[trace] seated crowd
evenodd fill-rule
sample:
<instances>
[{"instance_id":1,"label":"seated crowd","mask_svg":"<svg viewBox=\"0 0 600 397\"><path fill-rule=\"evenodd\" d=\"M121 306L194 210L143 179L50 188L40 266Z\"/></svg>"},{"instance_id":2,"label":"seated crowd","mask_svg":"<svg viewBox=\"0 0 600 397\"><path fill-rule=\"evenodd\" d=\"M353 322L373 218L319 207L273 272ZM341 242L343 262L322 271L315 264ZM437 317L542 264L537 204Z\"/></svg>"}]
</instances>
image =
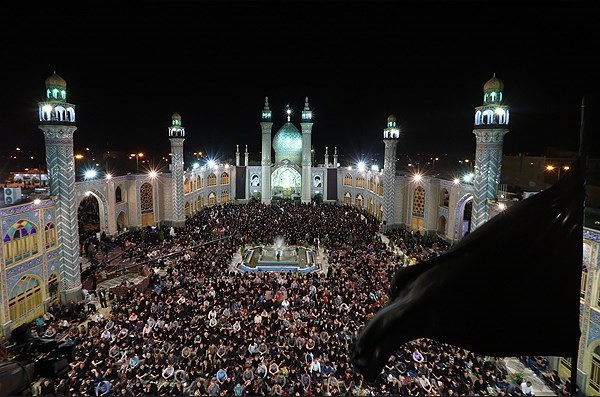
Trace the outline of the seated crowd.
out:
<instances>
[{"instance_id":1,"label":"seated crowd","mask_svg":"<svg viewBox=\"0 0 600 397\"><path fill-rule=\"evenodd\" d=\"M41 386L42 394L114 396L171 395L213 396L268 395L298 396L339 395L522 395L520 387L511 387L507 371L500 361L430 340L420 339L403 345L390 360L374 384L366 384L351 363L352 346L364 324L388 301L387 293L392 277L403 264L399 256L391 251L379 236L377 221L365 212L348 206L326 205L228 205L206 208L187 220L185 228L161 231L162 239L149 239L129 234L125 251L137 261L156 259L148 290L140 291L131 288L121 295L111 295L109 315L91 317L86 326L75 327L68 334L75 342L74 359L67 374L57 379L45 379ZM280 235L291 245L320 243L318 254L328 260L326 271L304 275L293 273L243 273L231 266L232 257L246 244L272 243ZM445 242L428 240L416 232L397 229L387 234L408 256L417 256L419 261L442 253L448 246ZM220 236L232 236L209 244L202 244ZM65 313L53 313L58 321Z\"/></svg>"}]
</instances>

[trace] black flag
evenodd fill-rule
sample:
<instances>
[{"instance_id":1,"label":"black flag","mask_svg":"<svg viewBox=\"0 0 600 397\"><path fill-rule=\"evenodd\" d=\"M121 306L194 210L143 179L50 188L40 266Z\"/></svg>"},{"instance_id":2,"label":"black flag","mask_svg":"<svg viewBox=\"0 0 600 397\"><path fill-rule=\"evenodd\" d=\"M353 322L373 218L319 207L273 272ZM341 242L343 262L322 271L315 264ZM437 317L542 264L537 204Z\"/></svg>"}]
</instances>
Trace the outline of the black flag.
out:
<instances>
[{"instance_id":1,"label":"black flag","mask_svg":"<svg viewBox=\"0 0 600 397\"><path fill-rule=\"evenodd\" d=\"M585 157L581 156L555 185L510 207L467 236L446 253L434 259L397 271L390 288L390 300L362 329L353 348L353 363L368 381L374 381L395 349L405 343L418 338L430 338L485 355L500 357L530 355L572 356L579 340L579 302L582 265L583 217L585 190Z\"/></svg>"}]
</instances>

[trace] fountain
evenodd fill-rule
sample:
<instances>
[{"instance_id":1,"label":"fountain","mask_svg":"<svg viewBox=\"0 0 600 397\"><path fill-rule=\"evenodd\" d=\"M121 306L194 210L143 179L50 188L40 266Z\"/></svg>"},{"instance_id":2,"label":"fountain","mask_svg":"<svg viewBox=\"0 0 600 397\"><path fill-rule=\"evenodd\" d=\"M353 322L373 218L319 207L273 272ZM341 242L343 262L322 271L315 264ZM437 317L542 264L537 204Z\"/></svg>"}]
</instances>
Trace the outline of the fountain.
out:
<instances>
[{"instance_id":1,"label":"fountain","mask_svg":"<svg viewBox=\"0 0 600 397\"><path fill-rule=\"evenodd\" d=\"M237 267L241 270L252 272L261 271L270 271L279 272L288 271L293 272L308 273L319 269L319 265L315 261L316 256L314 251L308 248L300 246L290 246L286 245L283 237L279 236L274 239L273 244L268 246L259 246L247 248L244 253L242 261Z\"/></svg>"}]
</instances>

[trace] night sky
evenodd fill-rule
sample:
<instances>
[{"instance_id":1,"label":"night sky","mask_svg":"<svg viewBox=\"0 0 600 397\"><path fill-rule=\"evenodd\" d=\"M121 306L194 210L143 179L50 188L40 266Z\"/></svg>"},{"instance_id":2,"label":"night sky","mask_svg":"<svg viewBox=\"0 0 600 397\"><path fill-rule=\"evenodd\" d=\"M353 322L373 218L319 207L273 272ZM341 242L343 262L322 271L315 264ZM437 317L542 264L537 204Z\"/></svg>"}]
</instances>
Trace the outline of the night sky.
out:
<instances>
[{"instance_id":1,"label":"night sky","mask_svg":"<svg viewBox=\"0 0 600 397\"><path fill-rule=\"evenodd\" d=\"M4 56L0 65L4 79L0 155L5 156L16 147L43 152L43 135L37 127L37 102L44 97L44 81L54 70L67 81L68 100L77 106L76 148L91 147L99 153L105 150L142 151L161 157L169 152L167 130L172 112L180 112L186 130L186 152L202 151L216 157L232 157L236 144L249 145L252 159L258 160L260 148L260 114L265 96L269 96L276 131L285 121L284 108L289 103L294 111L293 120L298 125L304 97L308 96L314 112L313 144L320 158L326 145L353 159L365 152L383 152L382 133L388 115L394 112L403 131L398 153L474 154L473 108L482 104L482 86L494 73L505 82L504 102L511 106L510 132L505 139L504 152L543 154L549 145L567 150L577 150L581 97L591 99L590 125L596 157L600 143L594 123L600 66L600 52L592 37L599 35L590 3L567 2L497 3L445 2L398 3L296 2L145 3L133 9L98 1L75 9L48 4L46 9L15 11L1 29Z\"/></svg>"}]
</instances>

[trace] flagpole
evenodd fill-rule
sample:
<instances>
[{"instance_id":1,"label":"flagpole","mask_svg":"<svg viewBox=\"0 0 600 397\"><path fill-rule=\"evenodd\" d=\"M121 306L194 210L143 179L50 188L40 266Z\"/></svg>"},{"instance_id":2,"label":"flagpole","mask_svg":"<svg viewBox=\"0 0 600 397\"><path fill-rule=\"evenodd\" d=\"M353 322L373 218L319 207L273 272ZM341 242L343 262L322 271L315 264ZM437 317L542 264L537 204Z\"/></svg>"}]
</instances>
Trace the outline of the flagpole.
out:
<instances>
[{"instance_id":1,"label":"flagpole","mask_svg":"<svg viewBox=\"0 0 600 397\"><path fill-rule=\"evenodd\" d=\"M585 99L583 96L581 106L580 133L580 138L579 155L584 157L584 168L587 172L587 156L588 152L587 137L587 131L585 127L585 107L586 109ZM577 396L576 388L577 390L577 369L579 350L579 340L581 336L580 332L576 342L573 353L571 360L571 366L570 377L571 381L570 388L570 396Z\"/></svg>"}]
</instances>

